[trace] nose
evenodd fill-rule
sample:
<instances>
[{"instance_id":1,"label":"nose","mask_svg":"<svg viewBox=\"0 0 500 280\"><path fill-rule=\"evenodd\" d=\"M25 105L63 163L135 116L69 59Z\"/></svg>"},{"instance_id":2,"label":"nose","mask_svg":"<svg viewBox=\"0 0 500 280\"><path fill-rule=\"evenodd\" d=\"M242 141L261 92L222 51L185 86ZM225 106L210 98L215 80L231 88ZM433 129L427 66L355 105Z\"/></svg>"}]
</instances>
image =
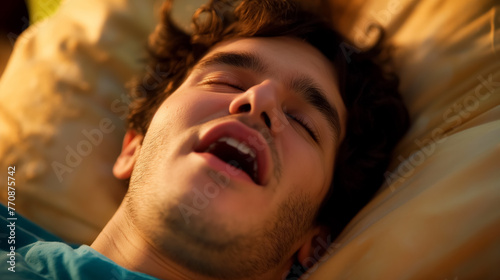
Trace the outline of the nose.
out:
<instances>
[{"instance_id":1,"label":"nose","mask_svg":"<svg viewBox=\"0 0 500 280\"><path fill-rule=\"evenodd\" d=\"M229 110L230 114L248 113L253 118L257 119L264 122L268 129L272 129L272 122L270 117L274 115L279 114L281 105L281 90L279 85L271 81L267 80L250 88L245 92L239 95L230 103Z\"/></svg>"}]
</instances>

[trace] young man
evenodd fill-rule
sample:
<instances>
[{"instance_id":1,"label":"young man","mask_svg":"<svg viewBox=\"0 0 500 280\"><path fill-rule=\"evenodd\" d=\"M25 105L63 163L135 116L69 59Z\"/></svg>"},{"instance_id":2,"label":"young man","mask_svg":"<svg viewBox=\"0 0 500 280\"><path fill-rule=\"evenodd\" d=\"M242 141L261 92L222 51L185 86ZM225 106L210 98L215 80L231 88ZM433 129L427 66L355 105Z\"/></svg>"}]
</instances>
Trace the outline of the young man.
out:
<instances>
[{"instance_id":1,"label":"young man","mask_svg":"<svg viewBox=\"0 0 500 280\"><path fill-rule=\"evenodd\" d=\"M114 167L115 177L130 180L129 190L120 208L92 245L74 249L61 243L38 242L20 249L26 268L23 273L55 278L84 273L86 277L155 277L163 279L282 279L296 262L307 265L312 256L324 253L318 251L320 241L331 241L381 184L391 150L406 129L408 120L405 108L397 93L397 81L383 72L373 61L381 55L378 46L367 52L358 53L346 50L345 40L295 1L214 1L195 15L195 31L189 36L173 26L168 16L170 5L165 5L165 17L151 38L152 68L165 74L163 82L155 86L138 84L133 94L129 124L122 151Z\"/></svg>"}]
</instances>

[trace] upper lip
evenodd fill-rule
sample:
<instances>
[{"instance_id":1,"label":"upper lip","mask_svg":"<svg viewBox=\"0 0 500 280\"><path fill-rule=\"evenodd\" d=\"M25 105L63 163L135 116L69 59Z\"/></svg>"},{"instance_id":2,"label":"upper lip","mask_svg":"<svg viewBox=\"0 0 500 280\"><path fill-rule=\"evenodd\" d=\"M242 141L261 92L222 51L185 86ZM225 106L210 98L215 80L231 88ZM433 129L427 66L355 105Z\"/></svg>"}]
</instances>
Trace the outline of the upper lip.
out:
<instances>
[{"instance_id":1,"label":"upper lip","mask_svg":"<svg viewBox=\"0 0 500 280\"><path fill-rule=\"evenodd\" d=\"M210 145L222 137L230 137L240 142L242 142L255 151L258 168L257 175L257 180L256 184L261 185L267 185L269 178L269 171L272 166L272 162L270 154L270 150L269 146L261 133L238 120L232 120L217 124L212 127L200 135L200 139L194 149L195 152L200 153L204 152Z\"/></svg>"}]
</instances>

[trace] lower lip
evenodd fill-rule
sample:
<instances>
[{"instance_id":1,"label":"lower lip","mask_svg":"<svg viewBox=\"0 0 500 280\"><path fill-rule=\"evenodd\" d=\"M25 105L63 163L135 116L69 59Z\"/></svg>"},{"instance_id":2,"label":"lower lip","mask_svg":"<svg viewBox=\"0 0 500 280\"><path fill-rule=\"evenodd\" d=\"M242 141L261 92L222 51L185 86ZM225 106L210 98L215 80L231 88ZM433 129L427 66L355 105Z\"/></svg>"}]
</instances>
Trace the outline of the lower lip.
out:
<instances>
[{"instance_id":1,"label":"lower lip","mask_svg":"<svg viewBox=\"0 0 500 280\"><path fill-rule=\"evenodd\" d=\"M255 183L247 173L233 166L228 164L212 154L208 153L195 153L204 159L208 164L211 168L218 172L222 175L228 178L233 179L240 181L244 181L256 185Z\"/></svg>"}]
</instances>

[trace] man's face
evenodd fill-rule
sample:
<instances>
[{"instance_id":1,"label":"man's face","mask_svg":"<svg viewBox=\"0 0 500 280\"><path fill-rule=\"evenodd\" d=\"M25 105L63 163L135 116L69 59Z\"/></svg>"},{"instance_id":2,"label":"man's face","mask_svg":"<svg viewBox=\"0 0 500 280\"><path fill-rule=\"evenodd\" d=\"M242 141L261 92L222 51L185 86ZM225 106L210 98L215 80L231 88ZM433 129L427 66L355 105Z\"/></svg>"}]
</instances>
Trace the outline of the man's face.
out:
<instances>
[{"instance_id":1,"label":"man's face","mask_svg":"<svg viewBox=\"0 0 500 280\"><path fill-rule=\"evenodd\" d=\"M336 152L345 131L346 112L338 88L333 67L321 53L311 46L297 39L284 37L235 39L221 43L210 50L193 69L185 81L158 109L139 149L139 155L132 174L127 206L135 224L153 244L157 244L161 253L194 271L214 276L227 276L234 278L261 274L286 265L315 228L313 219L329 187L332 177Z\"/></svg>"}]
</instances>

